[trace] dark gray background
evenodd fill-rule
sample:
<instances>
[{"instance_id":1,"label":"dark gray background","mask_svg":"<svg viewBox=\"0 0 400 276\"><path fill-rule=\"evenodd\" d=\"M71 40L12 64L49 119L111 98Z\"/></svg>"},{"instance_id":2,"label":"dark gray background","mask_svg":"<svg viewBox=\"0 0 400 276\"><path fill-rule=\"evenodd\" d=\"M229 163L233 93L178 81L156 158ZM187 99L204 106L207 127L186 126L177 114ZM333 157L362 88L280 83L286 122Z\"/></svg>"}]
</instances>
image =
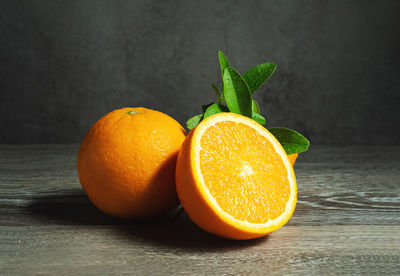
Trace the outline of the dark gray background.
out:
<instances>
[{"instance_id":1,"label":"dark gray background","mask_svg":"<svg viewBox=\"0 0 400 276\"><path fill-rule=\"evenodd\" d=\"M286 126L299 130L315 144L400 144L400 108L400 1L316 1L159 1L0 1L0 143L60 143L79 142L89 128L98 118L114 109L127 106L142 106L166 112L183 124L187 118L199 112L203 103L208 103L214 96L209 83L220 81L217 54L218 49L224 51L238 70L243 72L254 65L268 61L278 63L278 69L267 84L256 95L269 126Z\"/></svg>"}]
</instances>

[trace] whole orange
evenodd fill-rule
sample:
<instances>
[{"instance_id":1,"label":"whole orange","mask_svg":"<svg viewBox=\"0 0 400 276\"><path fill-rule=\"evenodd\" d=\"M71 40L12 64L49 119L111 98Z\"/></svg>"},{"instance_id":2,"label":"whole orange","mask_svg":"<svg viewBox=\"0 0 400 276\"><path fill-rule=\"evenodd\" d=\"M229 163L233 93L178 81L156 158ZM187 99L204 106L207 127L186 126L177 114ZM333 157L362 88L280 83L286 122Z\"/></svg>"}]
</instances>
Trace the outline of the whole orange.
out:
<instances>
[{"instance_id":1,"label":"whole orange","mask_svg":"<svg viewBox=\"0 0 400 276\"><path fill-rule=\"evenodd\" d=\"M115 217L139 219L156 216L178 205L179 201L176 192L174 174L178 152L186 136L186 132L178 122L166 114L141 107L135 108L124 108L112 111L104 116L93 125L82 141L78 155L77 168L80 181L83 188L92 202L102 211Z\"/></svg>"}]
</instances>

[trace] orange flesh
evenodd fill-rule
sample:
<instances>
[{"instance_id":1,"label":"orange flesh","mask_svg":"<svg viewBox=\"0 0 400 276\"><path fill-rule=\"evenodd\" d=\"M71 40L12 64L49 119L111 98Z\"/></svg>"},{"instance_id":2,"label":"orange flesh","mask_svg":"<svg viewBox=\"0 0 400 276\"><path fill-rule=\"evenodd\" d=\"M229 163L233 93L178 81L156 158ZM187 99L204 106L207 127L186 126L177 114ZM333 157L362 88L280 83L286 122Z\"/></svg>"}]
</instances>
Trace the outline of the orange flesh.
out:
<instances>
[{"instance_id":1,"label":"orange flesh","mask_svg":"<svg viewBox=\"0 0 400 276\"><path fill-rule=\"evenodd\" d=\"M287 171L282 160L277 154L273 146L268 139L252 128L244 124L230 121L226 121L217 123L206 130L201 139L200 162L200 168L206 186L222 210L239 220L254 223L265 223L280 216L284 212L290 196L290 185Z\"/></svg>"}]
</instances>

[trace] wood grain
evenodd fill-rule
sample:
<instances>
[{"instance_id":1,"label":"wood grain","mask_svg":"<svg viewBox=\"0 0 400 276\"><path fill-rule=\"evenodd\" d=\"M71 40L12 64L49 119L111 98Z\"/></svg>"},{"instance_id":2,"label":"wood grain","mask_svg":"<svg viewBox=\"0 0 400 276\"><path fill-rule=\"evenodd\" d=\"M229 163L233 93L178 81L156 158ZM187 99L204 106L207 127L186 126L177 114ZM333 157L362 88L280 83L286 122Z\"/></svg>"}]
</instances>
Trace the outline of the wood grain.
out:
<instances>
[{"instance_id":1,"label":"wood grain","mask_svg":"<svg viewBox=\"0 0 400 276\"><path fill-rule=\"evenodd\" d=\"M400 274L400 147L370 146L313 146L310 151L300 156L295 166L298 183L299 201L293 216L286 226L264 238L248 241L230 241L207 234L192 223L185 214L176 217L176 210L154 221L133 222L115 219L103 214L92 205L80 187L75 168L77 145L46 145L22 146L0 145L0 275L60 274L66 275L121 274L284 274L320 275L325 274Z\"/></svg>"}]
</instances>

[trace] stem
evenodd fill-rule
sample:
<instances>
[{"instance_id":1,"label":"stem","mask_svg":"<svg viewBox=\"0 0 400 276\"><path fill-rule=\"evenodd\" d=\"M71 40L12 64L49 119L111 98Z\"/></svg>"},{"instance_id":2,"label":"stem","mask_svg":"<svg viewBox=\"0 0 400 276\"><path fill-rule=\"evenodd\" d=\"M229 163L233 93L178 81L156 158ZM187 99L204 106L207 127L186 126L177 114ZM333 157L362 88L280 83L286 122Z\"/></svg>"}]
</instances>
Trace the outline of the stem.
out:
<instances>
[{"instance_id":1,"label":"stem","mask_svg":"<svg viewBox=\"0 0 400 276\"><path fill-rule=\"evenodd\" d=\"M219 91L218 90L218 89L215 84L211 84L212 87L216 95L218 100L218 104L221 104L221 96Z\"/></svg>"},{"instance_id":2,"label":"stem","mask_svg":"<svg viewBox=\"0 0 400 276\"><path fill-rule=\"evenodd\" d=\"M128 111L127 114L130 115L138 114L138 112L137 111L132 109L133 110Z\"/></svg>"}]
</instances>

